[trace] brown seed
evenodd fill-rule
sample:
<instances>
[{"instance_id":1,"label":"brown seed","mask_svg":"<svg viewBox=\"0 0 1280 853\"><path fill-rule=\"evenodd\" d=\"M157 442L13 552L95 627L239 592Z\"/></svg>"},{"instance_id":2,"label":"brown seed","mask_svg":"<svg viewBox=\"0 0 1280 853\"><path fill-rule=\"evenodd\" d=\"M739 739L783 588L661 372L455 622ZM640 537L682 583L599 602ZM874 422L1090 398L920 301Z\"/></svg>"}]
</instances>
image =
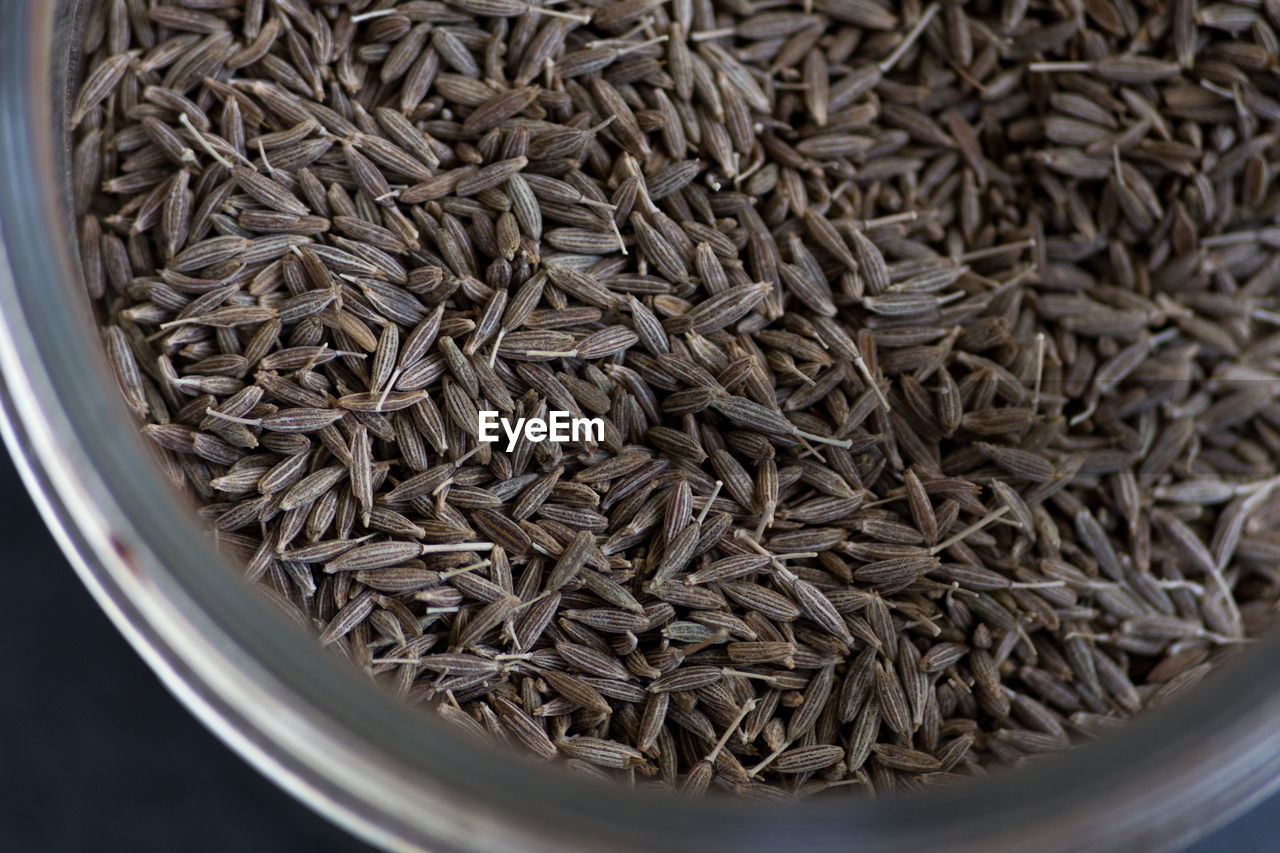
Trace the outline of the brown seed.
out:
<instances>
[{"instance_id":1,"label":"brown seed","mask_svg":"<svg viewBox=\"0 0 1280 853\"><path fill-rule=\"evenodd\" d=\"M1180 694L1275 610L1277 404L1270 370L1277 248L1271 185L1280 103L1261 81L1277 54L1272 5L1083 1L1077 14L1015 0L999 7L820 0L815 7L634 0L542 7L515 0L358 5L317 13L296 0L162 4L101 0L88 5L68 150L84 283L101 323L107 361L161 466L253 583L335 651L465 730L594 776L771 798L916 789L1062 747ZM481 411L528 425L554 411L601 419L604 434L587 442L479 437Z\"/></svg>"}]
</instances>

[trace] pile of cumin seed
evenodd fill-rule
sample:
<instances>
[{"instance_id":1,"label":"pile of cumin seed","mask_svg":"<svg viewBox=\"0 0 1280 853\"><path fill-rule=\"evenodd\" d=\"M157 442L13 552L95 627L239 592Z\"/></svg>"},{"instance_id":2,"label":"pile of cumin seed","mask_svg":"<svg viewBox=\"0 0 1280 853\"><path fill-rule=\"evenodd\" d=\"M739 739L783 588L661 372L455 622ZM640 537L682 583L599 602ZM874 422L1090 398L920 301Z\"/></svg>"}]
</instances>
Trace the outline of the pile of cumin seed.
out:
<instances>
[{"instance_id":1,"label":"pile of cumin seed","mask_svg":"<svg viewBox=\"0 0 1280 853\"><path fill-rule=\"evenodd\" d=\"M1277 142L1280 3L1118 0L883 2L872 0L575 0L543 6L524 0L185 0L93 0L83 26L83 82L72 110L74 199L87 293L99 308L108 359L166 474L196 500L217 541L288 616L387 687L473 734L605 779L775 799L841 788L881 795L973 775L1106 733L1138 711L1173 699L1265 626L1280 596L1280 453ZM599 443L478 443L480 410L517 419L559 410L606 421Z\"/></svg>"}]
</instances>

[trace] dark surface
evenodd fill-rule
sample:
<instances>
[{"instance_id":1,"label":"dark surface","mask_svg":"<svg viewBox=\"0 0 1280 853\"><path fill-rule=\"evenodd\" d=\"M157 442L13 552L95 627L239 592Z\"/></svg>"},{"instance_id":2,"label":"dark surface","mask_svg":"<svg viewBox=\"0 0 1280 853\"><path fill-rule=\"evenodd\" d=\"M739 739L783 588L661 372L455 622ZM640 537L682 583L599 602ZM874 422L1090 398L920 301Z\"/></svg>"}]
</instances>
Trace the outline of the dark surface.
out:
<instances>
[{"instance_id":1,"label":"dark surface","mask_svg":"<svg viewBox=\"0 0 1280 853\"><path fill-rule=\"evenodd\" d=\"M309 853L357 853L369 850L280 791L214 737L169 694L99 609L47 532L5 453L0 452L0 495L4 495L0 523L0 542L4 542L4 642L0 644L0 733L0 850L9 853L62 853L66 851L103 851L208 853L305 850Z\"/></svg>"},{"instance_id":2,"label":"dark surface","mask_svg":"<svg viewBox=\"0 0 1280 853\"><path fill-rule=\"evenodd\" d=\"M0 519L0 541L5 543L4 643L0 643L0 671L4 676L0 697L0 851L127 851L131 853L305 850L309 853L358 853L369 850L274 787L218 741L172 698L99 610L47 533L6 455L0 453L0 495L6 496ZM1249 853L1280 849L1280 798L1275 798L1191 848L1194 853Z\"/></svg>"}]
</instances>

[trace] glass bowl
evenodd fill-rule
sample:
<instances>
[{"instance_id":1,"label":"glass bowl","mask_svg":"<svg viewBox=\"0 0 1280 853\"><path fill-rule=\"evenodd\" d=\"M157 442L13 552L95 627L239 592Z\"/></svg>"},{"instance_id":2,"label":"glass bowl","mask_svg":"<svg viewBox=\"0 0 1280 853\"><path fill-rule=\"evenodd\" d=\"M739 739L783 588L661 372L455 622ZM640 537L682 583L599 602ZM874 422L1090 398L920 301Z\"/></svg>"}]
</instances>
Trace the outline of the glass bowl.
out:
<instances>
[{"instance_id":1,"label":"glass bowl","mask_svg":"<svg viewBox=\"0 0 1280 853\"><path fill-rule=\"evenodd\" d=\"M69 190L68 96L74 80L79 3L0 0L0 163L0 427L28 486L65 552L105 611L176 696L215 733L271 779L320 813L374 844L397 850L824 850L1122 850L1170 848L1209 831L1273 791L1280 772L1280 637L1261 640L1171 706L1151 712L1124 732L1021 769L945 789L879 800L828 798L789 805L712 797L699 801L603 785L465 740L442 722L398 702L335 660L252 591L208 544L196 518L152 462L108 372L79 274Z\"/></svg>"}]
</instances>

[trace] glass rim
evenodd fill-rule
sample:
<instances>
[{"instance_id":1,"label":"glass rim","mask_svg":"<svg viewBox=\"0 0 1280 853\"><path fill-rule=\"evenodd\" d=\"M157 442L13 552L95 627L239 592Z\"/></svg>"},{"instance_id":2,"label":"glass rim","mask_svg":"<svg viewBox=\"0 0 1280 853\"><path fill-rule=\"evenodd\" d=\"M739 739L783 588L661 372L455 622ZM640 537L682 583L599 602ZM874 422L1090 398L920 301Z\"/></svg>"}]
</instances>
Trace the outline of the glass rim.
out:
<instances>
[{"instance_id":1,"label":"glass rim","mask_svg":"<svg viewBox=\"0 0 1280 853\"><path fill-rule=\"evenodd\" d=\"M1280 670L1280 636L1260 641L1170 706L1146 713L1127 730L1027 767L952 787L879 800L829 798L788 805L715 796L696 802L667 794L604 785L464 739L446 725L398 701L339 663L247 588L206 540L196 519L153 464L106 368L76 264L75 233L65 201L69 158L64 119L77 4L1 1L8 50L0 58L0 239L0 397L6 441L60 543L111 618L169 686L214 732L297 798L366 839L393 849L771 849L796 844L813 849L895 850L922 847L1005 849L1154 849L1204 833L1278 787L1280 776L1280 681L1266 675Z\"/></svg>"}]
</instances>

